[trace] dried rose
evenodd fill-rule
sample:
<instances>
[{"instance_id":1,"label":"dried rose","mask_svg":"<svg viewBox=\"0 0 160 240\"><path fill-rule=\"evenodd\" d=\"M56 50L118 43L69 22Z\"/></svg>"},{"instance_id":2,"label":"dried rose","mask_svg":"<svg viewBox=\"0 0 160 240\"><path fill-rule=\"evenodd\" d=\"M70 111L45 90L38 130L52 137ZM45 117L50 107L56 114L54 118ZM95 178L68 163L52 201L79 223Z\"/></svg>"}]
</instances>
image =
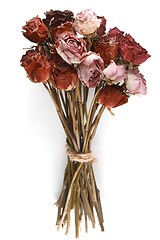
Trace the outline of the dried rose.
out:
<instances>
[{"instance_id":1,"label":"dried rose","mask_svg":"<svg viewBox=\"0 0 160 240\"><path fill-rule=\"evenodd\" d=\"M123 83L126 76L126 71L123 65L115 65L117 64L113 61L111 61L111 63L105 68L103 72L105 77L107 78L107 82L111 84Z\"/></svg>"},{"instance_id":2,"label":"dried rose","mask_svg":"<svg viewBox=\"0 0 160 240\"><path fill-rule=\"evenodd\" d=\"M45 37L46 39L48 35L48 29L41 19L37 16L33 18L26 22L26 25L25 25L21 28L25 31L23 31L23 35L29 40L32 42L36 42L35 43L39 42L39 43L44 41Z\"/></svg>"},{"instance_id":3,"label":"dried rose","mask_svg":"<svg viewBox=\"0 0 160 240\"><path fill-rule=\"evenodd\" d=\"M72 22L73 21L73 17L74 15L72 11L67 10L63 11L55 10L56 11L51 10L45 13L46 16L46 19L43 19L43 20L47 27L56 28L62 24L62 23L66 23L68 21Z\"/></svg>"},{"instance_id":4,"label":"dried rose","mask_svg":"<svg viewBox=\"0 0 160 240\"><path fill-rule=\"evenodd\" d=\"M138 65L142 63L147 60L150 56L146 50L142 46L141 48L140 44L135 41L130 35L131 34L126 34L120 41L120 54L123 60L131 62L134 64Z\"/></svg>"},{"instance_id":5,"label":"dried rose","mask_svg":"<svg viewBox=\"0 0 160 240\"><path fill-rule=\"evenodd\" d=\"M138 68L135 69L131 70L128 70L127 73L127 77L125 81L126 87L127 88L129 93L132 94L139 94L146 95L147 91L146 80L145 80L143 75L139 72Z\"/></svg>"},{"instance_id":6,"label":"dried rose","mask_svg":"<svg viewBox=\"0 0 160 240\"><path fill-rule=\"evenodd\" d=\"M83 60L85 56L87 51L86 47L86 43L83 39L79 38L78 38L74 35L70 33L67 33L63 35L62 38L60 38L56 41L55 46L56 49L58 54L69 64L78 64Z\"/></svg>"},{"instance_id":7,"label":"dried rose","mask_svg":"<svg viewBox=\"0 0 160 240\"><path fill-rule=\"evenodd\" d=\"M21 66L23 66L27 73L29 78L32 82L38 83L42 82L46 82L50 77L52 69L52 65L51 61L49 61L47 56L43 53L39 52L36 48L36 50L28 50L25 55L22 56L21 61Z\"/></svg>"},{"instance_id":8,"label":"dried rose","mask_svg":"<svg viewBox=\"0 0 160 240\"><path fill-rule=\"evenodd\" d=\"M74 23L74 27L76 31L77 32L85 36L91 34L97 30L100 26L101 22L101 19L98 19L98 18L94 12L91 9L87 9L81 12L76 15Z\"/></svg>"},{"instance_id":9,"label":"dried rose","mask_svg":"<svg viewBox=\"0 0 160 240\"><path fill-rule=\"evenodd\" d=\"M78 66L78 75L80 79L83 83L85 85L88 87L96 87L97 85L100 81L103 75L104 64L102 58L97 54L93 52L88 52L87 56L85 58Z\"/></svg>"},{"instance_id":10,"label":"dried rose","mask_svg":"<svg viewBox=\"0 0 160 240\"><path fill-rule=\"evenodd\" d=\"M106 85L100 92L98 102L108 108L114 108L124 104L128 102L128 96L123 92L123 88L121 86L113 85Z\"/></svg>"},{"instance_id":11,"label":"dried rose","mask_svg":"<svg viewBox=\"0 0 160 240\"><path fill-rule=\"evenodd\" d=\"M105 66L109 64L111 60L115 61L118 51L119 44L116 40L116 38L112 39L106 34L102 36L94 43L93 47L95 52L100 54L101 58L103 59L104 63Z\"/></svg>"},{"instance_id":12,"label":"dried rose","mask_svg":"<svg viewBox=\"0 0 160 240\"><path fill-rule=\"evenodd\" d=\"M65 34L71 32L69 33L74 34L74 30L73 27L72 22L65 22L67 23L62 23L61 25L56 28L52 28L50 29L50 33L52 41L52 42L58 40L58 38L60 38Z\"/></svg>"},{"instance_id":13,"label":"dried rose","mask_svg":"<svg viewBox=\"0 0 160 240\"><path fill-rule=\"evenodd\" d=\"M53 65L53 71L51 76L49 80L53 85L56 89L65 90L65 91L70 90L75 88L78 82L78 77L77 73L75 69L72 65L67 64L56 52L55 54L54 52L52 61Z\"/></svg>"}]
</instances>

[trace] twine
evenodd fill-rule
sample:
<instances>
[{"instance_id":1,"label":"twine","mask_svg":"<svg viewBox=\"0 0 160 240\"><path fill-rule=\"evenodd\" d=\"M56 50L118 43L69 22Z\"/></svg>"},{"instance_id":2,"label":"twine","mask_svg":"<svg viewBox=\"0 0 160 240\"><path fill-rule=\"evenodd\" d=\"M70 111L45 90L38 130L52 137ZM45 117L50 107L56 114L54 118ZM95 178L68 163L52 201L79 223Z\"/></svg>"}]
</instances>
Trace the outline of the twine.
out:
<instances>
[{"instance_id":1,"label":"twine","mask_svg":"<svg viewBox=\"0 0 160 240\"><path fill-rule=\"evenodd\" d=\"M74 150L69 147L67 147L67 154L68 156L70 161L80 162L81 163L85 163L93 161L95 161L94 157L93 157L91 152L87 153L78 153L74 151Z\"/></svg>"}]
</instances>

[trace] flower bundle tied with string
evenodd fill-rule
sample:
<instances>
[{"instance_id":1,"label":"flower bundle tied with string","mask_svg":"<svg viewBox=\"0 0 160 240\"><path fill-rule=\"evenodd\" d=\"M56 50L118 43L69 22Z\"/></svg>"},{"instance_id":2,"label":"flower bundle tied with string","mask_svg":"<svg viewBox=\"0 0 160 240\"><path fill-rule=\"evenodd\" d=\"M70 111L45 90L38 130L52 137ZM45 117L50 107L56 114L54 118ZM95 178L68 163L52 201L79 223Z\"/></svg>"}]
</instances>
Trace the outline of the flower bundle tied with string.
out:
<instances>
[{"instance_id":1,"label":"flower bundle tied with string","mask_svg":"<svg viewBox=\"0 0 160 240\"><path fill-rule=\"evenodd\" d=\"M105 108L106 108L112 113L111 109L119 106L128 102L129 96L137 94L146 94L146 82L139 70L139 65L148 59L150 56L144 48L132 38L130 34L126 34L115 27L106 32L106 19L102 16L97 16L90 8L75 15L70 10L61 11L57 10L55 11L51 10L45 13L45 18L42 19L37 16L31 19L22 27L24 36L30 41L36 43L21 57L21 64L26 71L29 79L33 82L38 83L42 83L48 92L54 104L66 135L66 141L68 162L65 171L62 191L56 203L58 207L57 222L58 229L62 226L66 225L66 233L68 233L70 225L70 213L73 208L75 216L75 227L76 237L79 237L80 222L84 219L86 232L88 229L88 221L90 220L93 227L95 227L95 213L96 213L102 232L104 229L103 222L103 216L100 197L100 192L97 186L92 166L94 159L91 150L91 142L96 132L100 119Z\"/></svg>"}]
</instances>

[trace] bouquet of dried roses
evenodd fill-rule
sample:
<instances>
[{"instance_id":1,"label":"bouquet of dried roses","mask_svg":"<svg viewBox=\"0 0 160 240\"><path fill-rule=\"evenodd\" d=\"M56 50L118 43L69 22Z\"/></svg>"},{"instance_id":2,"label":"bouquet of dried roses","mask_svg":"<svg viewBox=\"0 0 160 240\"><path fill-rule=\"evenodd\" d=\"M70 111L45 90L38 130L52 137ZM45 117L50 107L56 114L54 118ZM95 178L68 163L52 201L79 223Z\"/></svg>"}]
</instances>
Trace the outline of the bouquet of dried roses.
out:
<instances>
[{"instance_id":1,"label":"bouquet of dried roses","mask_svg":"<svg viewBox=\"0 0 160 240\"><path fill-rule=\"evenodd\" d=\"M119 106L128 102L129 96L137 94L146 94L146 82L139 70L139 65L148 59L150 56L144 48L132 38L130 34L125 34L116 27L106 32L106 19L102 16L97 16L90 8L74 16L73 12L68 10L62 11L57 10L55 11L51 10L45 13L45 18L42 19L37 16L26 22L26 25L22 27L24 36L29 40L35 44L21 57L21 64L26 71L29 79L35 83L42 83L48 92L54 104L66 135L66 142L68 163L65 170L62 190L56 204L58 206L57 223L58 229L62 226L66 225L66 233L68 233L70 225L70 213L73 208L75 216L75 225L76 237L79 237L80 221L84 219L86 232L88 228L88 219L95 228L95 216L96 214L102 231L104 230L103 221L103 216L100 197L100 192L97 186L92 165L94 161L91 150L91 142L96 132L100 119L105 108L106 108L112 113L111 109Z\"/></svg>"}]
</instances>

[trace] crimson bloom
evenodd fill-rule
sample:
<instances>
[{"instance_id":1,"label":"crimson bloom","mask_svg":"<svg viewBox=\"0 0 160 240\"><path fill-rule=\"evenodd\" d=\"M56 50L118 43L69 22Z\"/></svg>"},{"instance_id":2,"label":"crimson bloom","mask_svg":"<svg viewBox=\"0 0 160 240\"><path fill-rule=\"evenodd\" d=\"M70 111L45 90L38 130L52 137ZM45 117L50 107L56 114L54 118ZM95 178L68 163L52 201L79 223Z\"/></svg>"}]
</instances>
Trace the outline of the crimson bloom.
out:
<instances>
[{"instance_id":1,"label":"crimson bloom","mask_svg":"<svg viewBox=\"0 0 160 240\"><path fill-rule=\"evenodd\" d=\"M150 56L147 51L147 50L143 48L140 44L135 41L130 34L126 34L120 41L120 45L119 50L120 48L120 54L123 60L129 61L133 63L134 64L138 65L142 63L147 60Z\"/></svg>"},{"instance_id":2,"label":"crimson bloom","mask_svg":"<svg viewBox=\"0 0 160 240\"><path fill-rule=\"evenodd\" d=\"M98 102L108 108L114 108L124 104L128 102L128 96L123 92L123 88L121 86L113 85L106 85L100 92Z\"/></svg>"},{"instance_id":3,"label":"crimson bloom","mask_svg":"<svg viewBox=\"0 0 160 240\"><path fill-rule=\"evenodd\" d=\"M53 63L53 69L52 74L49 80L56 89L63 90L67 91L75 88L78 82L78 77L77 73L75 69L72 65L70 65L63 60L55 51L53 54L52 65Z\"/></svg>"},{"instance_id":4,"label":"crimson bloom","mask_svg":"<svg viewBox=\"0 0 160 240\"><path fill-rule=\"evenodd\" d=\"M27 73L29 78L31 81L36 83L45 82L49 79L51 75L52 67L53 67L51 61L49 61L47 56L43 53L39 52L37 48L36 50L28 50L25 55L22 56L21 61L21 66L23 66Z\"/></svg>"},{"instance_id":5,"label":"crimson bloom","mask_svg":"<svg viewBox=\"0 0 160 240\"><path fill-rule=\"evenodd\" d=\"M48 29L41 19L37 16L33 18L26 22L26 26L25 24L22 28L24 31L23 30L23 35L29 40L32 42L38 43L43 42L46 37L47 39L48 33Z\"/></svg>"}]
</instances>

